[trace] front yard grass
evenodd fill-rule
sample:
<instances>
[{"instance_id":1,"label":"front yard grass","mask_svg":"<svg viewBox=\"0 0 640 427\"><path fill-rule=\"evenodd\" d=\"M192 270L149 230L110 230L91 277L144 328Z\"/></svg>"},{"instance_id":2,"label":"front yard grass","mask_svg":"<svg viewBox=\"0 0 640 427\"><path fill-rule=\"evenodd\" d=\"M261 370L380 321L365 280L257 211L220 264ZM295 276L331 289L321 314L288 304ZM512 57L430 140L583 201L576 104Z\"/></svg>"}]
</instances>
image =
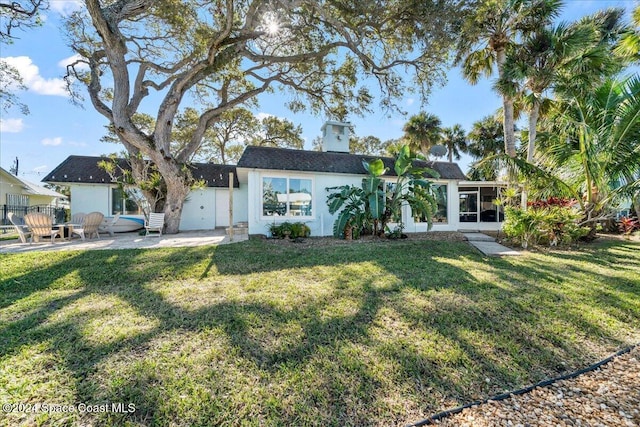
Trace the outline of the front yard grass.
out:
<instances>
[{"instance_id":1,"label":"front yard grass","mask_svg":"<svg viewBox=\"0 0 640 427\"><path fill-rule=\"evenodd\" d=\"M111 425L300 425L338 426L353 425L403 425L421 420L438 411L523 386L585 366L640 340L640 242L605 241L572 251L532 253L510 258L485 258L463 242L390 241L316 248L251 241L231 245L183 249L27 253L0 255L0 403L49 404L134 404L134 413L9 413L0 415L0 424Z\"/></svg>"}]
</instances>

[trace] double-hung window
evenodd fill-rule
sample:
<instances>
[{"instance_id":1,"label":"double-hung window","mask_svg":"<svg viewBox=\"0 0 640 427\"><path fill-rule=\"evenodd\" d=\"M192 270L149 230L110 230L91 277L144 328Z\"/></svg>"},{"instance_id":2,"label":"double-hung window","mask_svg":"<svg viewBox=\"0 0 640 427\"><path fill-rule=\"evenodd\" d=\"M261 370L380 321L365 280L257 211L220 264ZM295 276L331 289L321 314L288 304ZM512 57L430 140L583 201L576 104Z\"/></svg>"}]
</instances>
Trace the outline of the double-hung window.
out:
<instances>
[{"instance_id":1,"label":"double-hung window","mask_svg":"<svg viewBox=\"0 0 640 427\"><path fill-rule=\"evenodd\" d=\"M266 176L262 178L262 215L269 217L311 217L313 214L313 180L306 178L284 177L270 177Z\"/></svg>"}]
</instances>

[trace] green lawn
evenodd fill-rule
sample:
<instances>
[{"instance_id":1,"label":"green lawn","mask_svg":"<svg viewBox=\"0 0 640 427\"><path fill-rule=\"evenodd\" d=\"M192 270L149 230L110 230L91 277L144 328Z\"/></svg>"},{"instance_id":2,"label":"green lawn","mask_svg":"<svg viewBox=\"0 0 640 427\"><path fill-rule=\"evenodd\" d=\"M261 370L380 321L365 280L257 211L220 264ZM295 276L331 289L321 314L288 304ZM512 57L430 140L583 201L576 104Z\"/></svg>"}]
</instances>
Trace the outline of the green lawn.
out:
<instances>
[{"instance_id":1,"label":"green lawn","mask_svg":"<svg viewBox=\"0 0 640 427\"><path fill-rule=\"evenodd\" d=\"M298 426L401 425L418 421L438 411L580 368L640 340L640 242L604 241L576 250L498 259L483 257L463 242L391 241L324 247L305 247L256 241L207 248L10 254L0 256L0 402L66 404L134 403L136 412L125 414L108 413L0 414L0 424L113 425L294 425Z\"/></svg>"}]
</instances>

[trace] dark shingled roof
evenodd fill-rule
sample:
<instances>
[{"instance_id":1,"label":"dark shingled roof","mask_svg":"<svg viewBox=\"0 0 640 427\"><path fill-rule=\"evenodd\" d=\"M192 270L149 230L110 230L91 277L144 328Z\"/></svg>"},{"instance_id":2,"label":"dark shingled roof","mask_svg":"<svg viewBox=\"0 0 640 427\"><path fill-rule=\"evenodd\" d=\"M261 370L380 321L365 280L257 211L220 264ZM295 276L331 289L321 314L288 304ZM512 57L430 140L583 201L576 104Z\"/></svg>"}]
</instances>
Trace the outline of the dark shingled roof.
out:
<instances>
[{"instance_id":1,"label":"dark shingled roof","mask_svg":"<svg viewBox=\"0 0 640 427\"><path fill-rule=\"evenodd\" d=\"M269 147L247 146L237 165L238 168L281 170L351 174L366 174L362 164L362 160L372 160L380 157L374 156L368 156L334 152L323 152L287 149ZM468 179L456 163L442 162L431 162L417 161L416 166L428 167L439 173L441 179L462 180ZM385 165L389 170L388 175L395 175L393 166L394 162L393 158L382 157Z\"/></svg>"},{"instance_id":2,"label":"dark shingled roof","mask_svg":"<svg viewBox=\"0 0 640 427\"><path fill-rule=\"evenodd\" d=\"M45 182L68 183L112 183L111 178L107 172L98 167L98 161L108 159L104 157L80 156L72 156L67 158L41 181ZM239 187L239 184L236 171L236 167L231 165L220 165L208 163L193 163L192 173L193 177L198 180L204 180L207 187L228 187L229 183L229 173L234 171L234 187ZM124 168L129 167L124 159L117 159L120 166Z\"/></svg>"}]
</instances>

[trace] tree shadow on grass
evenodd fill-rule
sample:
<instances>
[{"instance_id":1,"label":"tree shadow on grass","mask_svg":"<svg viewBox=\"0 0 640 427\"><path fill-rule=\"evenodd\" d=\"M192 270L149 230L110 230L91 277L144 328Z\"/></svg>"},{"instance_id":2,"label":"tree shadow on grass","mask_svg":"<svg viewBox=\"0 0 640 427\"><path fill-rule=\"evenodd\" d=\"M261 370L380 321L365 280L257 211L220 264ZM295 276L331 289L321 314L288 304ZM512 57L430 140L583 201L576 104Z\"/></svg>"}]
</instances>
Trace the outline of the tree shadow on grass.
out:
<instances>
[{"instance_id":1,"label":"tree shadow on grass","mask_svg":"<svg viewBox=\"0 0 640 427\"><path fill-rule=\"evenodd\" d=\"M73 254L72 262L57 261L15 276L7 286L11 294L4 307L72 277L69 294L34 304L24 316L8 317L2 335L11 338L0 343L0 358L18 355L21 348L49 341L57 368L71 372L73 397L78 402L134 402L138 407L136 413L96 415L101 422L119 424L130 421L146 424L261 424L310 425L395 424L420 419L420 415L441 409L442 402L464 402L539 380L553 369L561 370L564 356L581 354L580 342L548 341L558 335L539 332L550 319L540 318L537 308L567 303L565 294L545 287L533 290L529 278L535 275L548 284L562 281L556 270L538 261L527 267L506 260L484 259L462 244L409 244L370 248L343 247L319 251L286 248L267 252L264 245L251 243L244 246L160 251L106 251ZM257 272L285 276L314 267L327 267L339 275L323 293L296 294L290 303L279 304L276 296L254 296L244 280ZM555 315L598 336L612 346L621 342L611 331L575 314ZM462 265L480 265L511 288L499 287L440 259L451 259ZM194 307L171 300L171 286L194 284L192 298L206 300ZM207 300L220 277L224 277L245 293ZM622 301L613 297L606 299L606 311L620 306ZM127 334L118 334L108 321L121 323ZM370 265L368 271L351 266ZM264 286L280 286L275 280ZM104 331L94 325L104 322Z\"/></svg>"}]
</instances>

